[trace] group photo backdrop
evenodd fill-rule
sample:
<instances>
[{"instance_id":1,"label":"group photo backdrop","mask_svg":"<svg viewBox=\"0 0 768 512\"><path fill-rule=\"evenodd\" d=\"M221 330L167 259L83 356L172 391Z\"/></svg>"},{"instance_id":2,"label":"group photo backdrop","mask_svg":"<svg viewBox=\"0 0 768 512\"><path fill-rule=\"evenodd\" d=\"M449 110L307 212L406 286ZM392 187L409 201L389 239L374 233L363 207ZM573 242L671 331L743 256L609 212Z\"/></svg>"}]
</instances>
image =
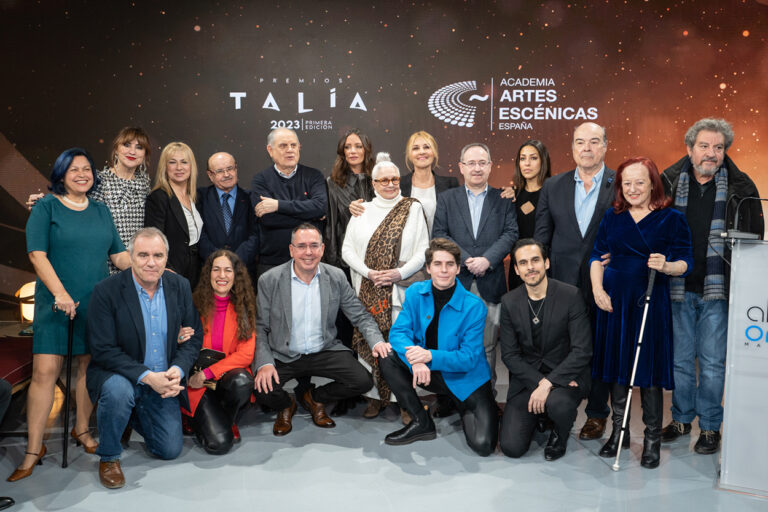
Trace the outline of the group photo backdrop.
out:
<instances>
[{"instance_id":1,"label":"group photo backdrop","mask_svg":"<svg viewBox=\"0 0 768 512\"><path fill-rule=\"evenodd\" d=\"M455 2L241 1L46 1L0 0L0 31L7 72L0 86L0 235L4 241L0 267L0 309L19 310L13 294L23 283L34 279L25 244L26 196L45 190L53 161L60 152L75 145L89 150L99 167L106 165L113 137L124 126L142 126L151 136L150 174L154 176L161 148L171 141L186 141L195 152L201 186L209 184L205 171L208 156L217 151L229 151L237 159L241 186L249 189L252 176L272 164L265 149L268 131L283 126L296 129L301 143L301 162L330 174L340 134L356 127L372 139L375 152L387 151L404 174L405 143L412 132L425 129L438 139L440 174L458 175L459 150L469 142L483 142L491 148L493 187L510 184L517 147L530 137L544 141L550 151L553 175L572 169L571 136L574 126L590 120L606 127L608 142L606 164L613 169L626 158L644 154L664 169L686 154L682 136L691 124L703 117L722 117L732 123L737 137L728 153L766 196L768 185L763 138L767 132L768 0L700 1L589 2L504 0Z\"/></svg>"}]
</instances>

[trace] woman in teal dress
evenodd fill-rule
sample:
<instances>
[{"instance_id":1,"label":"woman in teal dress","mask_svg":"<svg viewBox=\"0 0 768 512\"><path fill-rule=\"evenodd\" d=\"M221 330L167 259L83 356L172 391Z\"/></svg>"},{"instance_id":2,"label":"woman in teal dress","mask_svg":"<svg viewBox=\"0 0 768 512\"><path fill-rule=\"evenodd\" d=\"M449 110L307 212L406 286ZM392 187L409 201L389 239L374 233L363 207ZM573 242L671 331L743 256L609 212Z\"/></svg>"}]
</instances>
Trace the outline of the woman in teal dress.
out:
<instances>
[{"instance_id":1,"label":"woman in teal dress","mask_svg":"<svg viewBox=\"0 0 768 512\"><path fill-rule=\"evenodd\" d=\"M85 387L85 374L90 358L86 333L86 315L91 292L96 283L108 276L107 258L121 270L130 266L130 259L119 236L107 207L102 203L91 200L86 195L96 184L97 178L91 157L83 149L73 148L61 153L53 166L50 188L53 193L41 198L31 213L26 226L27 251L38 278L36 282L33 349L33 373L28 392L27 412L28 440L26 455L22 463L8 480L14 481L27 476L46 451L42 443L46 421L53 403L55 383L67 352L68 319L74 318L73 355L77 357L76 396L77 411L75 427L70 434L92 454L97 446L89 432L89 419L93 408Z\"/></svg>"}]
</instances>

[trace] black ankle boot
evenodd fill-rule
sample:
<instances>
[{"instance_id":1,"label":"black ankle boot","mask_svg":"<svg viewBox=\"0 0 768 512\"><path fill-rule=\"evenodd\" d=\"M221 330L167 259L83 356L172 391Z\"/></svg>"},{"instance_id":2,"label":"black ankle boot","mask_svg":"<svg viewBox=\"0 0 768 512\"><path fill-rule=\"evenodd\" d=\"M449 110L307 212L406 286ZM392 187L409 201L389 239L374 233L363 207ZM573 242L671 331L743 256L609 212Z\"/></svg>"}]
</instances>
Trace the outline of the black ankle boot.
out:
<instances>
[{"instance_id":1,"label":"black ankle boot","mask_svg":"<svg viewBox=\"0 0 768 512\"><path fill-rule=\"evenodd\" d=\"M641 466L648 468L657 468L660 462L660 452L662 425L663 405L663 397L661 387L641 388L641 399L643 411L643 419L646 426L644 434L645 435L641 460Z\"/></svg>"},{"instance_id":2,"label":"black ankle boot","mask_svg":"<svg viewBox=\"0 0 768 512\"><path fill-rule=\"evenodd\" d=\"M404 445L421 440L428 440L435 439L436 435L436 428L432 419L427 412L422 410L420 415L412 420L409 424L402 428L385 436L385 443L389 445Z\"/></svg>"},{"instance_id":3,"label":"black ankle boot","mask_svg":"<svg viewBox=\"0 0 768 512\"><path fill-rule=\"evenodd\" d=\"M627 398L628 391L626 386L614 383L611 388L612 427L612 431L608 440L599 451L599 455L606 458L615 457L618 451L619 442ZM630 444L629 427L629 418L627 418L626 429L622 443L622 448L628 448Z\"/></svg>"}]
</instances>

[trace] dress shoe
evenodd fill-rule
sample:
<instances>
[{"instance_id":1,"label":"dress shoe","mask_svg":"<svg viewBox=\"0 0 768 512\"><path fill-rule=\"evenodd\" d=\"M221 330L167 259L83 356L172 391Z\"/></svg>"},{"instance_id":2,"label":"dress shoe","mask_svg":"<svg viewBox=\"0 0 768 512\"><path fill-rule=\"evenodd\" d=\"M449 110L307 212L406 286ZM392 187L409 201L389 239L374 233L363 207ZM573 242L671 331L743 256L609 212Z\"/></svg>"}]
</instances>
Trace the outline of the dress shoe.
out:
<instances>
[{"instance_id":1,"label":"dress shoe","mask_svg":"<svg viewBox=\"0 0 768 512\"><path fill-rule=\"evenodd\" d=\"M701 454L712 454L718 451L721 437L719 431L711 430L702 430L700 434L699 438L694 446L694 452Z\"/></svg>"},{"instance_id":2,"label":"dress shoe","mask_svg":"<svg viewBox=\"0 0 768 512\"><path fill-rule=\"evenodd\" d=\"M311 413L313 421L318 427L327 428L332 428L336 426L335 422L329 417L325 411L324 404L315 401L312 396L312 389L308 389L304 394L300 402L303 407Z\"/></svg>"},{"instance_id":3,"label":"dress shoe","mask_svg":"<svg viewBox=\"0 0 768 512\"><path fill-rule=\"evenodd\" d=\"M120 461L118 460L103 462L102 460L99 464L99 476L101 484L105 487L111 489L122 488L125 484L125 479L121 469Z\"/></svg>"},{"instance_id":4,"label":"dress shoe","mask_svg":"<svg viewBox=\"0 0 768 512\"><path fill-rule=\"evenodd\" d=\"M233 442L236 443L240 443L241 441L241 436L238 428L236 424L233 424L232 426L233 438Z\"/></svg>"},{"instance_id":5,"label":"dress shoe","mask_svg":"<svg viewBox=\"0 0 768 512\"><path fill-rule=\"evenodd\" d=\"M452 399L445 395L437 395L437 398L434 409L432 413L433 417L438 418L442 418L450 416L457 411L456 407Z\"/></svg>"},{"instance_id":6,"label":"dress shoe","mask_svg":"<svg viewBox=\"0 0 768 512\"><path fill-rule=\"evenodd\" d=\"M74 427L71 431L71 437L75 440L76 446L80 446L82 444L84 451L89 454L95 454L98 447L98 442L94 445L87 445L83 443L80 439L83 435L90 433L88 430L80 434L76 434Z\"/></svg>"},{"instance_id":7,"label":"dress shoe","mask_svg":"<svg viewBox=\"0 0 768 512\"><path fill-rule=\"evenodd\" d=\"M291 396L291 403L289 407L279 411L273 427L273 434L276 436L282 436L288 434L292 429L292 418L298 408L296 402Z\"/></svg>"},{"instance_id":8,"label":"dress shoe","mask_svg":"<svg viewBox=\"0 0 768 512\"><path fill-rule=\"evenodd\" d=\"M376 418L380 414L382 407L382 401L377 399L373 399L369 398L367 407L363 413L363 417L367 419L371 419Z\"/></svg>"},{"instance_id":9,"label":"dress shoe","mask_svg":"<svg viewBox=\"0 0 768 512\"><path fill-rule=\"evenodd\" d=\"M644 439L642 456L641 457L641 465L646 468L652 469L658 467L660 462L660 452L661 438L659 434L646 434Z\"/></svg>"},{"instance_id":10,"label":"dress shoe","mask_svg":"<svg viewBox=\"0 0 768 512\"><path fill-rule=\"evenodd\" d=\"M674 420L662 430L661 437L661 441L665 443L674 441L684 435L689 435L692 427L690 423L682 423Z\"/></svg>"},{"instance_id":11,"label":"dress shoe","mask_svg":"<svg viewBox=\"0 0 768 512\"><path fill-rule=\"evenodd\" d=\"M419 440L431 440L436 438L436 427L431 417L426 413L426 420L420 422L414 420L404 427L385 436L385 443L389 445L406 445Z\"/></svg>"},{"instance_id":12,"label":"dress shoe","mask_svg":"<svg viewBox=\"0 0 768 512\"><path fill-rule=\"evenodd\" d=\"M588 418L581 430L579 436L580 440L590 440L599 439L604 435L607 419L605 418Z\"/></svg>"},{"instance_id":13,"label":"dress shoe","mask_svg":"<svg viewBox=\"0 0 768 512\"><path fill-rule=\"evenodd\" d=\"M30 467L23 469L19 467L8 477L7 481L14 482L27 477L33 473L34 467L36 465L42 465L42 459L46 453L46 446L42 444L39 453L25 452L25 454L34 455L38 457Z\"/></svg>"},{"instance_id":14,"label":"dress shoe","mask_svg":"<svg viewBox=\"0 0 768 512\"><path fill-rule=\"evenodd\" d=\"M15 504L15 502L12 498L8 497L0 497L0 510L3 510L10 507Z\"/></svg>"},{"instance_id":15,"label":"dress shoe","mask_svg":"<svg viewBox=\"0 0 768 512\"><path fill-rule=\"evenodd\" d=\"M568 436L560 436L555 428L553 429L550 434L547 444L544 451L544 458L548 461L553 461L562 457L566 452Z\"/></svg>"},{"instance_id":16,"label":"dress shoe","mask_svg":"<svg viewBox=\"0 0 768 512\"><path fill-rule=\"evenodd\" d=\"M613 430L608 440L599 451L599 456L606 458L615 457L618 451L619 439L621 431L621 426ZM622 443L622 448L629 448L630 443L629 429L627 425L627 430L625 433Z\"/></svg>"}]
</instances>

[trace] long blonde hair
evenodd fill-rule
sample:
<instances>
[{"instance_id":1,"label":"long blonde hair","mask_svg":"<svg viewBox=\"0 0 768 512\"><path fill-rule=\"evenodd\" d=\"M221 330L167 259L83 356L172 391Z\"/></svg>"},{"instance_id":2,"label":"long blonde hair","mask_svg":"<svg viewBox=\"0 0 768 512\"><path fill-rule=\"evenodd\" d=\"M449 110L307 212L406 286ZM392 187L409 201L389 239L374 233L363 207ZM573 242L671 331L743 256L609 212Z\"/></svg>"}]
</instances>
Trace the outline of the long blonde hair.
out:
<instances>
[{"instance_id":1,"label":"long blonde hair","mask_svg":"<svg viewBox=\"0 0 768 512\"><path fill-rule=\"evenodd\" d=\"M182 152L190 164L190 177L187 182L187 193L191 201L195 203L196 197L196 188L198 170L194 155L190 147L186 144L182 142L172 142L165 146L159 158L155 182L152 190L163 189L169 196L173 195L167 173L167 164L170 159L172 154L176 152Z\"/></svg>"}]
</instances>

